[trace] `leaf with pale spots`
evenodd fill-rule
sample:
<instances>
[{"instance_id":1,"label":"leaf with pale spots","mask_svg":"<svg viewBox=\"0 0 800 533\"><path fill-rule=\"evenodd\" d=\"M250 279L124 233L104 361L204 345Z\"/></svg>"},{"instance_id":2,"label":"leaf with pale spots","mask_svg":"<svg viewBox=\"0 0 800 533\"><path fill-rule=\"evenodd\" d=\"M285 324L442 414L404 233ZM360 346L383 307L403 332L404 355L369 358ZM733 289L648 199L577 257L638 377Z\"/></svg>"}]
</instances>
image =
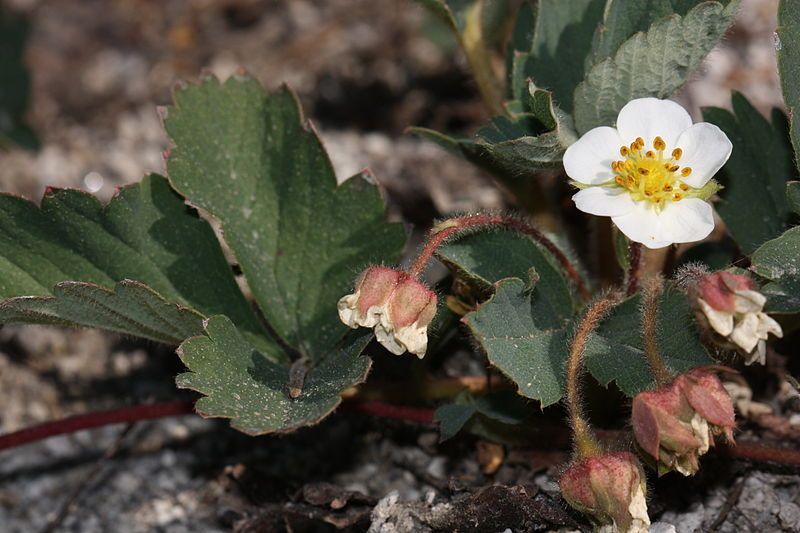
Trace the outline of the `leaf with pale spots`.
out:
<instances>
[{"instance_id":1,"label":"leaf with pale spots","mask_svg":"<svg viewBox=\"0 0 800 533\"><path fill-rule=\"evenodd\" d=\"M472 334L493 365L517 384L519 394L540 401L543 407L557 402L562 397L564 384L563 367L567 351L567 321L539 311L544 306L538 305L542 296L535 286L531 289L528 284L517 278L508 278L497 283L494 295L475 311L468 314L464 319Z\"/></svg>"},{"instance_id":2,"label":"leaf with pale spots","mask_svg":"<svg viewBox=\"0 0 800 533\"><path fill-rule=\"evenodd\" d=\"M371 331L361 330L349 334L340 345L330 350L305 375L300 386L300 393L296 398L289 397L290 373L289 367L274 362L254 347L225 316L214 316L205 321L205 335L187 339L179 348L178 353L189 371L178 376L177 386L200 392L205 396L197 401L195 408L203 417L230 418L232 427L251 435L289 432L301 427L317 423L339 405L341 391L363 381L370 368L370 358L361 354L372 337Z\"/></svg>"},{"instance_id":3,"label":"leaf with pale spots","mask_svg":"<svg viewBox=\"0 0 800 533\"><path fill-rule=\"evenodd\" d=\"M0 323L40 323L67 326L92 326L178 345L184 333L196 334L196 325L203 315L226 313L256 342L271 344L258 320L240 291L211 227L171 189L165 178L152 174L137 184L122 188L106 207L89 194L75 190L48 190L39 206L16 196L0 194L0 297L7 298L0 303ZM168 323L176 320L175 329Z\"/></svg>"},{"instance_id":4,"label":"leaf with pale spots","mask_svg":"<svg viewBox=\"0 0 800 533\"><path fill-rule=\"evenodd\" d=\"M733 113L721 108L707 108L703 110L703 119L720 127L734 145L731 156L716 179L725 187L719 194L721 199L714 206L744 254L750 254L763 243L778 236L785 228L790 215L790 207L786 192L787 181L795 177L795 172L786 116L777 108L773 110L771 123L756 110L741 93L734 92L732 99Z\"/></svg>"},{"instance_id":5,"label":"leaf with pale spots","mask_svg":"<svg viewBox=\"0 0 800 533\"><path fill-rule=\"evenodd\" d=\"M174 105L168 109L165 127L174 145L168 161L169 180L192 203L220 220L224 234L267 321L285 343L313 360L321 358L348 330L337 317L336 301L350 290L357 272L371 263L396 263L406 238L402 226L385 222L385 207L378 190L367 174L356 176L338 185L329 159L313 128L304 120L295 97L286 87L268 95L257 81L247 76L235 76L222 83L212 78L176 89Z\"/></svg>"},{"instance_id":6,"label":"leaf with pale spots","mask_svg":"<svg viewBox=\"0 0 800 533\"><path fill-rule=\"evenodd\" d=\"M683 85L700 65L705 57L722 37L732 22L738 7L738 1L734 0L725 6L715 1L702 2L691 9L683 17L677 14L655 21L646 32L637 33L621 45L613 55L594 65L575 90L573 111L576 130L581 134L597 126L613 125L620 109L631 100L650 96L660 98L669 97Z\"/></svg>"}]
</instances>

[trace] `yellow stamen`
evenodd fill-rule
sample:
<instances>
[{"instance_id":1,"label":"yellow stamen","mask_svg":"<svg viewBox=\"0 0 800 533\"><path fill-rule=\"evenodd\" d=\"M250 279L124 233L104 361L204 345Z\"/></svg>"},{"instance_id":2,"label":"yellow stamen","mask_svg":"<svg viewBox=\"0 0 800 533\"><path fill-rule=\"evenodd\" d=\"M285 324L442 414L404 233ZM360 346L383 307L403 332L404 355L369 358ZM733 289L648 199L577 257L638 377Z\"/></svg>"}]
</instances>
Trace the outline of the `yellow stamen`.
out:
<instances>
[{"instance_id":1,"label":"yellow stamen","mask_svg":"<svg viewBox=\"0 0 800 533\"><path fill-rule=\"evenodd\" d=\"M686 191L690 188L689 187L687 184L683 183L681 183L679 187L680 187L681 190Z\"/></svg>"},{"instance_id":2,"label":"yellow stamen","mask_svg":"<svg viewBox=\"0 0 800 533\"><path fill-rule=\"evenodd\" d=\"M688 176L692 173L692 169L689 167L684 167L681 171L682 176L686 177Z\"/></svg>"},{"instance_id":3,"label":"yellow stamen","mask_svg":"<svg viewBox=\"0 0 800 533\"><path fill-rule=\"evenodd\" d=\"M622 146L619 151L621 155L621 156L626 157L629 153L629 148L626 146Z\"/></svg>"},{"instance_id":4,"label":"yellow stamen","mask_svg":"<svg viewBox=\"0 0 800 533\"><path fill-rule=\"evenodd\" d=\"M676 201L680 201L683 197L680 193L675 193L673 196L673 200Z\"/></svg>"},{"instance_id":5,"label":"yellow stamen","mask_svg":"<svg viewBox=\"0 0 800 533\"><path fill-rule=\"evenodd\" d=\"M656 136L653 142L653 147L660 151L665 149L666 148L666 144L664 140L659 136Z\"/></svg>"},{"instance_id":6,"label":"yellow stamen","mask_svg":"<svg viewBox=\"0 0 800 533\"><path fill-rule=\"evenodd\" d=\"M674 165L668 168L670 169L667 169L671 172L676 172L680 167L678 165Z\"/></svg>"},{"instance_id":7,"label":"yellow stamen","mask_svg":"<svg viewBox=\"0 0 800 533\"><path fill-rule=\"evenodd\" d=\"M672 156L676 161L681 159L682 154L682 149L680 148L675 148L672 152Z\"/></svg>"},{"instance_id":8,"label":"yellow stamen","mask_svg":"<svg viewBox=\"0 0 800 533\"><path fill-rule=\"evenodd\" d=\"M646 153L646 157L650 158L654 158L655 157L655 153L651 150L648 150Z\"/></svg>"}]
</instances>

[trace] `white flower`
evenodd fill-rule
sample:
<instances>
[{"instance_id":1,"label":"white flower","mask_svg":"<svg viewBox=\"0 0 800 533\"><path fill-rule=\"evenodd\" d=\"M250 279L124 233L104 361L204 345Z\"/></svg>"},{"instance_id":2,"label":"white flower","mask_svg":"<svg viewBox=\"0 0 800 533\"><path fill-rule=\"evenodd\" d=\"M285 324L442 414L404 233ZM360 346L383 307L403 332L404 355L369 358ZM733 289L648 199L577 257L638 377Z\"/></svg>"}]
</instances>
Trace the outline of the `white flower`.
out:
<instances>
[{"instance_id":1,"label":"white flower","mask_svg":"<svg viewBox=\"0 0 800 533\"><path fill-rule=\"evenodd\" d=\"M725 272L718 272L704 277L697 285L697 301L702 312L713 330L739 347L747 355L745 363L749 365L756 362L764 365L766 357L766 341L770 332L777 337L782 337L782 328L778 323L763 311L767 298L755 289L755 283L746 276Z\"/></svg>"},{"instance_id":2,"label":"white flower","mask_svg":"<svg viewBox=\"0 0 800 533\"><path fill-rule=\"evenodd\" d=\"M717 126L707 123L692 124L690 115L675 102L653 98L642 98L631 101L622 108L617 119L616 128L600 127L590 130L566 150L563 159L566 172L581 190L572 197L579 210L599 216L609 216L616 225L630 240L641 243L650 248L661 248L671 244L702 240L714 229L713 210L706 200L720 188L712 178L728 159L732 150L732 143Z\"/></svg>"},{"instance_id":3,"label":"white flower","mask_svg":"<svg viewBox=\"0 0 800 533\"><path fill-rule=\"evenodd\" d=\"M337 304L340 319L351 328L365 327L374 328L378 342L395 355L402 355L406 350L422 358L425 354L427 347L427 329L436 312L437 302L436 294L405 272L385 267L369 267L356 280L354 293L342 297Z\"/></svg>"}]
</instances>

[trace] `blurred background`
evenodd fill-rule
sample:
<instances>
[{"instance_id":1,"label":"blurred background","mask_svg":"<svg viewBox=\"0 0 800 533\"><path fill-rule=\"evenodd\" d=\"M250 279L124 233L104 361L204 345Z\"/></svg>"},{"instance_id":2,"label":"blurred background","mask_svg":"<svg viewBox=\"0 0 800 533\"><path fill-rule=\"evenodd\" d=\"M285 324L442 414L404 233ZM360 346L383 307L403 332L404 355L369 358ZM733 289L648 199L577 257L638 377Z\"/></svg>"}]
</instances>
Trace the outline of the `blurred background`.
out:
<instances>
[{"instance_id":1,"label":"blurred background","mask_svg":"<svg viewBox=\"0 0 800 533\"><path fill-rule=\"evenodd\" d=\"M468 134L489 118L450 31L411 0L0 0L4 14L0 29L0 97L25 106L18 114L0 114L0 189L38 201L46 186L82 188L108 200L118 186L137 181L147 172L164 172L162 152L169 147L155 108L169 103L171 87L179 80L193 81L204 69L223 79L243 66L270 89L286 82L298 93L307 114L317 126L341 180L368 166L385 189L393 215L423 225L439 214L481 208L505 208L509 200L482 170L404 132L411 125ZM7 327L0 330L0 433L79 412L175 396L173 377L180 367L170 350L93 331L65 331L36 327ZM203 456L226 453L199 437L211 422L187 417L154 423L137 442L138 449L159 452L124 459L132 462L109 478L111 490L91 493L79 520L73 516L64 524L73 531L207 531L226 523L225 513L237 507L225 499L225 484ZM731 90L741 91L763 112L781 104L775 57L776 0L743 0L737 23L678 98L698 119L700 106L728 107ZM62 458L101 455L119 430L107 429L55 439L5 454L0 462L0 531L34 531L47 526L64 495L63 490L82 478L91 464L68 465ZM420 481L402 470L384 486L370 492L419 490ZM367 470L353 473L349 483L370 483ZM46 462L49 475L36 475ZM183 445L164 447L164 441Z\"/></svg>"}]
</instances>

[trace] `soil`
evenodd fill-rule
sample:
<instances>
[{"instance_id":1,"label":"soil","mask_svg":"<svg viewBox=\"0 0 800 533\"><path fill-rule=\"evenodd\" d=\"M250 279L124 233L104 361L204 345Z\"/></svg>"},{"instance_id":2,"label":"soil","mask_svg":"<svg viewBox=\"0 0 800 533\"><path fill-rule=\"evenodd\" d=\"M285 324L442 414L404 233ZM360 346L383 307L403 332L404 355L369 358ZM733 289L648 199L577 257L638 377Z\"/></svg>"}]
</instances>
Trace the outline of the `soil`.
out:
<instances>
[{"instance_id":1,"label":"soil","mask_svg":"<svg viewBox=\"0 0 800 533\"><path fill-rule=\"evenodd\" d=\"M168 146L154 107L169 102L171 85L178 79L193 79L204 67L223 79L242 64L270 89L285 81L298 92L308 115L316 122L341 180L368 166L386 190L392 216L414 223L418 235L434 217L450 212L510 207L510 199L483 171L403 132L409 124L449 131L471 131L487 117L462 58L441 28L412 0L253 0L132 2L123 0L14 0L6 3L29 16L33 27L26 57L34 78L30 121L43 143L38 153L17 149L0 154L0 189L38 199L47 185L81 187L108 199L117 186L139 180L145 172L164 172L161 152ZM287 436L250 438L230 429L226 423L190 415L74 433L0 453L0 532L62 531L91 532L335 531L589 531L584 519L568 511L554 483L568 455L535 442L523 447L498 447L466 434L441 444L435 427L341 412L317 426ZM173 379L182 366L169 348L90 330L68 331L31 326L0 329L0 432L5 433L44 421L96 410L193 396L175 389ZM697 478L670 475L650 482L653 531L800 531L800 473L789 468L726 459L711 452ZM678 98L697 116L700 105L729 106L730 90L741 90L762 112L781 103L774 54L775 0L745 0L734 28ZM770 369L753 371L754 390L739 388L743 440L777 442L797 448L800 434L800 399L778 379L786 361L775 355ZM485 363L464 348L435 370L441 374L483 374ZM376 350L376 375L389 380L423 367L400 363ZM485 472L487 454L502 461L492 473Z\"/></svg>"}]
</instances>

